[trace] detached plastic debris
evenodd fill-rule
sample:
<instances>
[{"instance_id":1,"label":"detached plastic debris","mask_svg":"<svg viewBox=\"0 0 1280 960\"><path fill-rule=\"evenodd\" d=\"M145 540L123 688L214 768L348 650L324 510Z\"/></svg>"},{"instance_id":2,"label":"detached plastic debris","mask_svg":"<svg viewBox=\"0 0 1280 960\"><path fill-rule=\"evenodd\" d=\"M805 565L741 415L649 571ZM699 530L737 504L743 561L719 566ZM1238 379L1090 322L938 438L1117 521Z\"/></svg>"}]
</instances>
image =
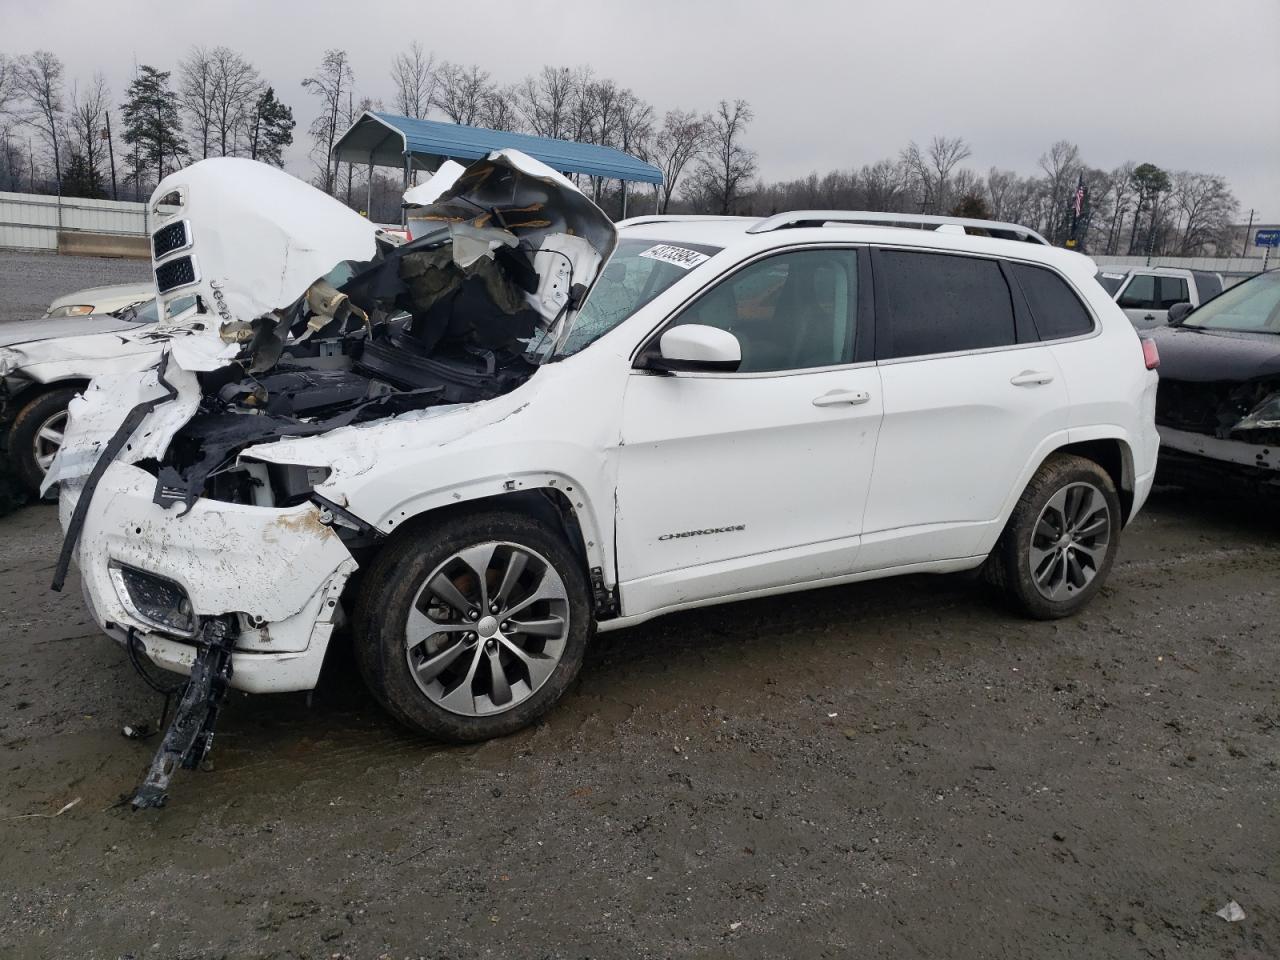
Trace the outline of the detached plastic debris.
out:
<instances>
[{"instance_id":1,"label":"detached plastic debris","mask_svg":"<svg viewBox=\"0 0 1280 960\"><path fill-rule=\"evenodd\" d=\"M1232 900L1214 914L1228 922L1237 922L1246 918L1246 914L1241 907L1236 901Z\"/></svg>"}]
</instances>

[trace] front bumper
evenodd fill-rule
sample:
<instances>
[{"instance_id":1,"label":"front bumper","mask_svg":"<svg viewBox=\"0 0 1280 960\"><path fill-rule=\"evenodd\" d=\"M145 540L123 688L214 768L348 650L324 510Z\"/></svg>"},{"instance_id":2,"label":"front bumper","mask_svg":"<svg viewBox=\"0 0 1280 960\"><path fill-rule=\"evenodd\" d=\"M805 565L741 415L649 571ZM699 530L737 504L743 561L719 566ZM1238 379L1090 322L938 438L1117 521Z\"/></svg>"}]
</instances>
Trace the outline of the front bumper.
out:
<instances>
[{"instance_id":1,"label":"front bumper","mask_svg":"<svg viewBox=\"0 0 1280 960\"><path fill-rule=\"evenodd\" d=\"M86 601L93 618L107 634L124 644L131 630L158 667L188 674L196 656L196 645L144 618L110 573L113 564L122 564L172 581L184 591L196 618L233 614L239 627L232 655L231 687L249 692L280 692L312 689L316 683L332 632L341 621L340 594L357 565L333 529L319 521L319 511L311 504L279 509L199 499L185 516L152 502L156 478L137 467L117 462L110 465L99 482L76 549ZM64 484L60 506L64 529L79 496L80 484Z\"/></svg>"},{"instance_id":2,"label":"front bumper","mask_svg":"<svg viewBox=\"0 0 1280 960\"><path fill-rule=\"evenodd\" d=\"M1170 450L1263 471L1280 471L1280 448L1263 444L1254 444L1181 430L1162 425L1159 429L1162 446Z\"/></svg>"}]
</instances>

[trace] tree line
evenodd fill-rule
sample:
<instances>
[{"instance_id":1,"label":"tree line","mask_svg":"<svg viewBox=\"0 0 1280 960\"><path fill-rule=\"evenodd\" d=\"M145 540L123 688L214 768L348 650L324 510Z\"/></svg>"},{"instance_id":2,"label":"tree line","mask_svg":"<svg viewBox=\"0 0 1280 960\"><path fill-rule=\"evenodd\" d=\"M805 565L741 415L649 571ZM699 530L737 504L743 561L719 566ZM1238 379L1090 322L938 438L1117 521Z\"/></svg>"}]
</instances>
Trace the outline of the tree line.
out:
<instances>
[{"instance_id":1,"label":"tree line","mask_svg":"<svg viewBox=\"0 0 1280 960\"><path fill-rule=\"evenodd\" d=\"M64 63L46 49L14 58L0 51L0 189L100 199L143 199L165 175L192 161L213 156L245 156L282 167L295 124L292 113L253 65L228 47L193 47L179 63L175 73L139 64L121 102L115 103L105 78L99 71L85 84L68 79Z\"/></svg>"},{"instance_id":2,"label":"tree line","mask_svg":"<svg viewBox=\"0 0 1280 960\"><path fill-rule=\"evenodd\" d=\"M963 165L973 152L964 138L937 136L871 164L786 181L764 182L758 175L758 155L747 143L754 110L742 99L721 99L708 110L677 106L661 111L634 92L586 67L547 66L515 83L501 84L482 66L440 59L415 41L393 58L380 87L393 91L389 108L358 83L349 55L342 48L327 49L299 88L316 110L308 128L311 183L351 205L379 221L398 220L401 172L380 172L334 159L332 146L364 110L385 110L402 115L611 146L654 164L665 178L655 197L646 192L629 210L759 215L804 208L950 214L1018 222L1038 229L1050 242L1100 254L1190 255L1228 247L1238 204L1224 176L1163 168L1151 162L1128 162L1108 171L1086 164L1077 146L1063 139L1048 147L1030 176L993 166L984 173ZM63 63L47 50L10 58L0 52L0 189L95 197L142 198L161 177L189 162L208 156L245 156L282 166L295 129L293 111L248 60L230 48L193 46L171 72L141 64L118 106L100 73L84 86L68 81ZM577 177L578 185L614 216L622 213L624 184L599 177Z\"/></svg>"},{"instance_id":3,"label":"tree line","mask_svg":"<svg viewBox=\"0 0 1280 960\"><path fill-rule=\"evenodd\" d=\"M971 156L971 147L964 139L936 136L923 147L912 141L893 157L856 168L761 186L753 195L754 213L809 208L857 209L896 212L945 214L1020 223L1038 230L1054 245L1064 245L1074 237L1080 250L1101 255L1200 255L1208 251L1230 252L1239 205L1224 176L1185 170L1167 171L1150 162L1126 162L1109 171L1086 164L1077 146L1064 139L1055 143L1039 158L1037 173L1027 176L993 166L984 173L960 165ZM1076 212L1077 190L1080 194L1080 211Z\"/></svg>"}]
</instances>

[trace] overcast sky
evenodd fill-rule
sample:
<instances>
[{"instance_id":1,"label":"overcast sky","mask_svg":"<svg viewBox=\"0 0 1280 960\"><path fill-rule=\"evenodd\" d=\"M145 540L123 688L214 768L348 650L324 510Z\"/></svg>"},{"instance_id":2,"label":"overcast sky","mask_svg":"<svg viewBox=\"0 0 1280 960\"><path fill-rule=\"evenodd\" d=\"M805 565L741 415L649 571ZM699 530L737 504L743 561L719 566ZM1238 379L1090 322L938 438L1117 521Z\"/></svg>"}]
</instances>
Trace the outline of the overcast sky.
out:
<instances>
[{"instance_id":1,"label":"overcast sky","mask_svg":"<svg viewBox=\"0 0 1280 960\"><path fill-rule=\"evenodd\" d=\"M1232 183L1244 213L1254 206L1264 221L1280 221L1280 0L983 0L979 2L711 0L434 2L295 0L43 0L0 0L0 48L11 55L45 47L63 57L71 80L102 69L118 98L130 79L134 60L170 70L191 44L229 45L250 59L296 113L300 141L316 109L300 85L327 47L344 47L352 57L358 93L392 102L389 62L414 38L442 58L482 65L500 83L513 82L544 65L588 65L653 103L659 114L671 107L710 109L719 98L745 98L757 113L748 135L765 179L791 178L891 157L912 138L923 143L934 134L964 137L973 147L968 165L982 171L992 164L1030 174L1048 145L1064 137L1078 145L1087 163L1108 169L1126 160L1225 174ZM290 169L307 173L304 143L292 153Z\"/></svg>"}]
</instances>

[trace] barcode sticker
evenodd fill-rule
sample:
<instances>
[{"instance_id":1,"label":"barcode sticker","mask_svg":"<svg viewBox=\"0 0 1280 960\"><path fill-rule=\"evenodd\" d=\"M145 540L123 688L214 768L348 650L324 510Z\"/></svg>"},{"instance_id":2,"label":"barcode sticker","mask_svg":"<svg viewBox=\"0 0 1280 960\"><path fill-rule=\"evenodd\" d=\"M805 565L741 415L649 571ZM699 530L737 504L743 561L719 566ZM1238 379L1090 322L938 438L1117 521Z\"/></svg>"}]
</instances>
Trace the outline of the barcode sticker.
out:
<instances>
[{"instance_id":1,"label":"barcode sticker","mask_svg":"<svg viewBox=\"0 0 1280 960\"><path fill-rule=\"evenodd\" d=\"M650 259L658 260L688 270L701 264L708 260L709 256L690 249L668 244L658 244L642 252L638 256Z\"/></svg>"}]
</instances>

